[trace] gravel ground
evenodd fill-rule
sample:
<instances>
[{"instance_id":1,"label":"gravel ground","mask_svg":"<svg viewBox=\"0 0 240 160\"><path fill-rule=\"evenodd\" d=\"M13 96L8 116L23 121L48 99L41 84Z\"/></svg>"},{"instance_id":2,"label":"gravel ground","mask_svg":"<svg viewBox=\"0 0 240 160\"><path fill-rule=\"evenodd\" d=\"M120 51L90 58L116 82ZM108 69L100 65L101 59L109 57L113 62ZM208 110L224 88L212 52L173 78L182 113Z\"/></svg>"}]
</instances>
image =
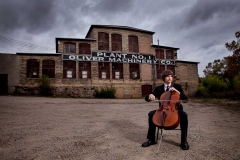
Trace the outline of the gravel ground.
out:
<instances>
[{"instance_id":1,"label":"gravel ground","mask_svg":"<svg viewBox=\"0 0 240 160\"><path fill-rule=\"evenodd\" d=\"M62 98L29 97L13 96L0 96L0 160L7 160L11 159L18 160L47 160L58 159L81 160L121 160L125 159L130 160L153 160L158 159L177 160L199 160L240 159L240 112L216 105L191 101L183 104L189 118L189 124L188 141L191 149L184 151L180 149L180 130L165 130L159 153L157 153L158 144L142 149L141 144L146 141L147 131L148 127L147 116L148 112L157 108L157 103L146 102L142 99L84 99Z\"/></svg>"}]
</instances>

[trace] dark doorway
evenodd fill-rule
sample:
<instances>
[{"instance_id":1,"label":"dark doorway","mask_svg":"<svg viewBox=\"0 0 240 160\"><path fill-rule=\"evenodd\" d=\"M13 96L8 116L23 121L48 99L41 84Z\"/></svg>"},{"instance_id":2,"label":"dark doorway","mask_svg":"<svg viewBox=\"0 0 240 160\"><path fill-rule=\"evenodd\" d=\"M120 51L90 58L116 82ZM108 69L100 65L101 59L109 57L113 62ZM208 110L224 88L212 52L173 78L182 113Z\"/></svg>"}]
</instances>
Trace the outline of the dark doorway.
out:
<instances>
[{"instance_id":1,"label":"dark doorway","mask_svg":"<svg viewBox=\"0 0 240 160\"><path fill-rule=\"evenodd\" d=\"M144 97L149 94L152 93L152 85L142 85L142 97Z\"/></svg>"},{"instance_id":2,"label":"dark doorway","mask_svg":"<svg viewBox=\"0 0 240 160\"><path fill-rule=\"evenodd\" d=\"M1 95L9 93L8 92L8 74L0 74L0 93Z\"/></svg>"}]
</instances>

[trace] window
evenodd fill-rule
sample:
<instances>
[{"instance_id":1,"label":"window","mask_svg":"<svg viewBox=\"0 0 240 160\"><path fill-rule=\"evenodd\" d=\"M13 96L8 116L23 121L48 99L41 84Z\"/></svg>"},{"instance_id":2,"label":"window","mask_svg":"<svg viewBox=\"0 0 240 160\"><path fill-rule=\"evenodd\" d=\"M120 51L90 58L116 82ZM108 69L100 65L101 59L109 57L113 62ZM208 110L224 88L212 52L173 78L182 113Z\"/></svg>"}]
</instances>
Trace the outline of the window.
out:
<instances>
[{"instance_id":1,"label":"window","mask_svg":"<svg viewBox=\"0 0 240 160\"><path fill-rule=\"evenodd\" d=\"M112 79L123 79L123 63L112 63Z\"/></svg>"},{"instance_id":2,"label":"window","mask_svg":"<svg viewBox=\"0 0 240 160\"><path fill-rule=\"evenodd\" d=\"M156 58L159 59L164 59L164 50L160 49L156 49L155 51L156 55Z\"/></svg>"},{"instance_id":3,"label":"window","mask_svg":"<svg viewBox=\"0 0 240 160\"><path fill-rule=\"evenodd\" d=\"M34 59L31 59L27 60L27 73L26 77L29 78L39 78L39 60Z\"/></svg>"},{"instance_id":4,"label":"window","mask_svg":"<svg viewBox=\"0 0 240 160\"><path fill-rule=\"evenodd\" d=\"M175 66L173 65L167 65L167 69L172 71L175 76Z\"/></svg>"},{"instance_id":5,"label":"window","mask_svg":"<svg viewBox=\"0 0 240 160\"><path fill-rule=\"evenodd\" d=\"M157 79L162 79L162 73L165 69L165 65L156 65Z\"/></svg>"},{"instance_id":6,"label":"window","mask_svg":"<svg viewBox=\"0 0 240 160\"><path fill-rule=\"evenodd\" d=\"M98 62L99 77L99 78L104 79L110 79L110 67L109 62Z\"/></svg>"},{"instance_id":7,"label":"window","mask_svg":"<svg viewBox=\"0 0 240 160\"><path fill-rule=\"evenodd\" d=\"M129 64L130 75L130 79L140 79L139 64Z\"/></svg>"},{"instance_id":8,"label":"window","mask_svg":"<svg viewBox=\"0 0 240 160\"><path fill-rule=\"evenodd\" d=\"M111 35L112 45L112 51L122 51L122 36L119 34L113 34Z\"/></svg>"},{"instance_id":9,"label":"window","mask_svg":"<svg viewBox=\"0 0 240 160\"><path fill-rule=\"evenodd\" d=\"M109 50L109 34L108 33L100 32L98 34L98 50Z\"/></svg>"},{"instance_id":10,"label":"window","mask_svg":"<svg viewBox=\"0 0 240 160\"><path fill-rule=\"evenodd\" d=\"M91 78L91 62L81 62L80 60L79 65L79 78Z\"/></svg>"},{"instance_id":11,"label":"window","mask_svg":"<svg viewBox=\"0 0 240 160\"><path fill-rule=\"evenodd\" d=\"M79 46L79 54L91 54L90 45L91 44L85 43L80 43Z\"/></svg>"},{"instance_id":12,"label":"window","mask_svg":"<svg viewBox=\"0 0 240 160\"><path fill-rule=\"evenodd\" d=\"M74 43L67 42L65 43L64 44L64 52L67 53L76 53L76 44Z\"/></svg>"},{"instance_id":13,"label":"window","mask_svg":"<svg viewBox=\"0 0 240 160\"><path fill-rule=\"evenodd\" d=\"M50 78L55 78L55 61L53 60L43 60L42 63L42 74L48 76Z\"/></svg>"},{"instance_id":14,"label":"window","mask_svg":"<svg viewBox=\"0 0 240 160\"><path fill-rule=\"evenodd\" d=\"M167 50L166 53L166 58L169 59L174 59L174 55L172 50Z\"/></svg>"},{"instance_id":15,"label":"window","mask_svg":"<svg viewBox=\"0 0 240 160\"><path fill-rule=\"evenodd\" d=\"M76 78L76 61L69 61L65 60L67 61L63 61L63 78Z\"/></svg>"},{"instance_id":16,"label":"window","mask_svg":"<svg viewBox=\"0 0 240 160\"><path fill-rule=\"evenodd\" d=\"M139 52L138 41L138 37L136 36L130 36L128 37L129 45L129 52Z\"/></svg>"}]
</instances>

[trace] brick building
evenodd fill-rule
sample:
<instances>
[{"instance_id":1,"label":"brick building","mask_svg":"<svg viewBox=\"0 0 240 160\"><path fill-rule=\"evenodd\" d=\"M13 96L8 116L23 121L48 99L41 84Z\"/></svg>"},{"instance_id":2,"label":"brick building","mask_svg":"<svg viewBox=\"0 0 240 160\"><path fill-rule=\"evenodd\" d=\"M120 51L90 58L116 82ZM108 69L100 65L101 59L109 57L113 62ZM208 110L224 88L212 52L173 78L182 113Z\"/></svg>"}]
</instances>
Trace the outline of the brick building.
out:
<instances>
[{"instance_id":1,"label":"brick building","mask_svg":"<svg viewBox=\"0 0 240 160\"><path fill-rule=\"evenodd\" d=\"M177 60L177 54L178 48L156 45L153 44L153 36L154 32L123 26L97 25L92 25L89 30L85 38L80 39L76 38L56 38L56 53L16 53L19 62L19 74L18 93L27 94L38 94L38 79L44 74L50 78L56 96L67 96L74 97L91 98L96 89L106 86L113 86L117 89L116 98L140 98L151 92L154 86L162 84L161 73L166 69L172 70L177 76L177 83L181 84L186 94L190 96L196 92L198 84L198 62L192 62Z\"/></svg>"}]
</instances>

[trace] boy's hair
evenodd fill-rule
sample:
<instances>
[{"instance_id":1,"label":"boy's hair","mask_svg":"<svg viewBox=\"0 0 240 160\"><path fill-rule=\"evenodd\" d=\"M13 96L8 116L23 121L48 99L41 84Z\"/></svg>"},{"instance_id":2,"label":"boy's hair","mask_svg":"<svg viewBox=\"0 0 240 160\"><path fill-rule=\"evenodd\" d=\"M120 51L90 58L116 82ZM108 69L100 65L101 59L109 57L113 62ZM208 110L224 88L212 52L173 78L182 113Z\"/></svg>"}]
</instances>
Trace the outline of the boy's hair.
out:
<instances>
[{"instance_id":1,"label":"boy's hair","mask_svg":"<svg viewBox=\"0 0 240 160\"><path fill-rule=\"evenodd\" d=\"M162 74L162 80L165 81L165 78L170 75L172 75L173 78L173 72L170 70L164 70Z\"/></svg>"}]
</instances>

